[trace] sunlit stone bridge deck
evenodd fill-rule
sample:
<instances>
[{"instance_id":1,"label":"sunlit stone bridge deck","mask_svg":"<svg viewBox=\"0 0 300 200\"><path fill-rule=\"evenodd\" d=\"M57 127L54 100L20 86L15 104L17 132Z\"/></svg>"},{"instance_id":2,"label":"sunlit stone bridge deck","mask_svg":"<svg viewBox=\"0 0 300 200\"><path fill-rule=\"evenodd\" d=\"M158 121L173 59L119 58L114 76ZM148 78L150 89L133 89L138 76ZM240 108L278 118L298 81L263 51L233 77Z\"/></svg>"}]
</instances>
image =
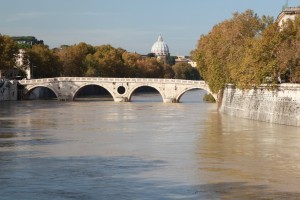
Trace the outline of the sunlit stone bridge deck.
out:
<instances>
[{"instance_id":1,"label":"sunlit stone bridge deck","mask_svg":"<svg viewBox=\"0 0 300 200\"><path fill-rule=\"evenodd\" d=\"M29 80L20 80L19 83L24 86L23 93L25 96L33 90L38 87L44 87L50 89L56 96L58 100L63 100L70 101L74 100L77 94L82 88L86 86L93 85L99 86L105 89L110 93L113 98L115 102L127 102L131 100L132 95L134 91L141 87L147 86L156 89L160 94L164 102L168 103L174 103L179 102L182 95L186 92L193 89L200 89L205 90L209 93L211 93L209 88L205 81L186 80L176 79L163 79L141 78L111 78L89 77L58 77L56 78L33 79ZM216 100L217 96L218 95L213 94Z\"/></svg>"}]
</instances>

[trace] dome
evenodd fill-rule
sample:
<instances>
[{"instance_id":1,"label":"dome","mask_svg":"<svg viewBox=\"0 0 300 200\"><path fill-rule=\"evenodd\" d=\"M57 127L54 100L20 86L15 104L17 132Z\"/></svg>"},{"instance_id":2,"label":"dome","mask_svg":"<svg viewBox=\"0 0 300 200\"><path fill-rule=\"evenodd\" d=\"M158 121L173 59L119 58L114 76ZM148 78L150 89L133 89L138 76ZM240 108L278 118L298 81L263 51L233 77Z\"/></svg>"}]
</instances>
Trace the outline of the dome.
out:
<instances>
[{"instance_id":1,"label":"dome","mask_svg":"<svg viewBox=\"0 0 300 200\"><path fill-rule=\"evenodd\" d=\"M153 53L157 56L165 56L169 55L169 50L168 46L163 40L162 36L160 34L158 38L158 39L153 45L151 49L151 53Z\"/></svg>"}]
</instances>

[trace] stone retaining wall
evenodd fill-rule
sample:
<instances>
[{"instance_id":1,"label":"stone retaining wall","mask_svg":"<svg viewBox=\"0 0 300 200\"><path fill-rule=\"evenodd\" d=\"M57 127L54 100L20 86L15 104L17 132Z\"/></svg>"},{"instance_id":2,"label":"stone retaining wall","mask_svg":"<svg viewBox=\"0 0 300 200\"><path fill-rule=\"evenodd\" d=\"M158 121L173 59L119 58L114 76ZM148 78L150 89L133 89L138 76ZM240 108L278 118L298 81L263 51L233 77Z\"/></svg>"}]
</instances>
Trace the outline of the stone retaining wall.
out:
<instances>
[{"instance_id":1,"label":"stone retaining wall","mask_svg":"<svg viewBox=\"0 0 300 200\"><path fill-rule=\"evenodd\" d=\"M0 88L0 101L17 100L17 82L15 81L3 80L5 81L1 81Z\"/></svg>"},{"instance_id":2,"label":"stone retaining wall","mask_svg":"<svg viewBox=\"0 0 300 200\"><path fill-rule=\"evenodd\" d=\"M282 84L273 88L266 86L262 86L258 88L254 88L249 90L241 90L236 88L232 85L227 85L224 90L223 95L220 111L225 114L255 120L288 125L296 126L300 126L300 84Z\"/></svg>"}]
</instances>

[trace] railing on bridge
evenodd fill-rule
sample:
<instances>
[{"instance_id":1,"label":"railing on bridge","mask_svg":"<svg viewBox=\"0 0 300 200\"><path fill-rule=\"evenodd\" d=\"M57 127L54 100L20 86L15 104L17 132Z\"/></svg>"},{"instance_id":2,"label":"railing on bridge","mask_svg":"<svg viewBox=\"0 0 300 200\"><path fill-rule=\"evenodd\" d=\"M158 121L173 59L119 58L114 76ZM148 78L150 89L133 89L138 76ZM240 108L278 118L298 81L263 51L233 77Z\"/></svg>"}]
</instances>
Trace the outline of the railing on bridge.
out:
<instances>
[{"instance_id":1,"label":"railing on bridge","mask_svg":"<svg viewBox=\"0 0 300 200\"><path fill-rule=\"evenodd\" d=\"M41 83L54 82L59 81L57 82L72 81L90 81L109 82L132 82L151 83L165 83L184 84L189 84L206 85L205 81L201 80L200 81L194 80L173 79L164 79L144 78L111 78L93 77L59 77L55 78L50 78L38 79L24 80L20 80L19 83L22 84L32 84Z\"/></svg>"}]
</instances>

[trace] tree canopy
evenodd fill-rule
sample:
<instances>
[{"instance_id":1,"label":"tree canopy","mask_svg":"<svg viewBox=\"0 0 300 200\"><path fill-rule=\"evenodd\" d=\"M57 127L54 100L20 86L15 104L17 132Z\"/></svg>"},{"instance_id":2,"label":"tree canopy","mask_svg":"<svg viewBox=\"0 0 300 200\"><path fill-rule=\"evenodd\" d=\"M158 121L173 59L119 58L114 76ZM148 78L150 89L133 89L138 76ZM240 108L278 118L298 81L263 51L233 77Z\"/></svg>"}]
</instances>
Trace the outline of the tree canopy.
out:
<instances>
[{"instance_id":1,"label":"tree canopy","mask_svg":"<svg viewBox=\"0 0 300 200\"><path fill-rule=\"evenodd\" d=\"M193 67L188 63L177 63L172 67L173 69L175 74L174 77L176 79L183 79L194 80L198 80L200 79L200 75L198 69Z\"/></svg>"},{"instance_id":2,"label":"tree canopy","mask_svg":"<svg viewBox=\"0 0 300 200\"><path fill-rule=\"evenodd\" d=\"M19 51L17 43L12 39L11 38L11 37L3 35L3 37L0 33L0 69L4 69L5 70L10 69L14 67L16 62L18 58L18 53Z\"/></svg>"},{"instance_id":3,"label":"tree canopy","mask_svg":"<svg viewBox=\"0 0 300 200\"><path fill-rule=\"evenodd\" d=\"M32 48L27 50L27 55L29 59L29 61L30 67L33 72L32 73L33 78L42 78L55 77L60 76L61 68L61 64L59 60L58 56L53 53L53 50L50 50L48 46L41 44L36 44L38 45L33 45Z\"/></svg>"},{"instance_id":4,"label":"tree canopy","mask_svg":"<svg viewBox=\"0 0 300 200\"><path fill-rule=\"evenodd\" d=\"M2 52L8 52L0 54L3 58L5 56L8 58L9 64L1 64L4 66L17 66L15 61L18 55L19 55L18 48L22 48L23 69L31 68L31 78L42 78L62 76L79 77L85 76L94 77L112 77L165 78L196 79L200 78L199 73L196 68L193 68L189 65L178 65L173 67L162 59L158 59L151 54L147 55L143 55L128 52L124 49L120 48L115 48L110 45L93 46L82 42L78 44L70 45L63 45L59 48L51 49L46 45L42 44L33 44L32 46L24 48L20 45L16 45L16 43L8 37L2 37L8 41L0 48L5 47L6 51L2 50Z\"/></svg>"},{"instance_id":5,"label":"tree canopy","mask_svg":"<svg viewBox=\"0 0 300 200\"><path fill-rule=\"evenodd\" d=\"M274 22L273 18L264 16L258 17L252 10L248 10L243 13L234 13L232 18L224 21L218 24L206 35L202 35L199 40L197 47L192 53L192 57L196 61L202 76L208 83L213 92L217 92L223 88L224 84L232 83L241 88L247 88L264 83L274 83L284 81L289 81L296 82L300 81L299 76L299 65L300 27L300 19L297 17L295 21L288 20L283 27L279 27L277 22Z\"/></svg>"}]
</instances>

